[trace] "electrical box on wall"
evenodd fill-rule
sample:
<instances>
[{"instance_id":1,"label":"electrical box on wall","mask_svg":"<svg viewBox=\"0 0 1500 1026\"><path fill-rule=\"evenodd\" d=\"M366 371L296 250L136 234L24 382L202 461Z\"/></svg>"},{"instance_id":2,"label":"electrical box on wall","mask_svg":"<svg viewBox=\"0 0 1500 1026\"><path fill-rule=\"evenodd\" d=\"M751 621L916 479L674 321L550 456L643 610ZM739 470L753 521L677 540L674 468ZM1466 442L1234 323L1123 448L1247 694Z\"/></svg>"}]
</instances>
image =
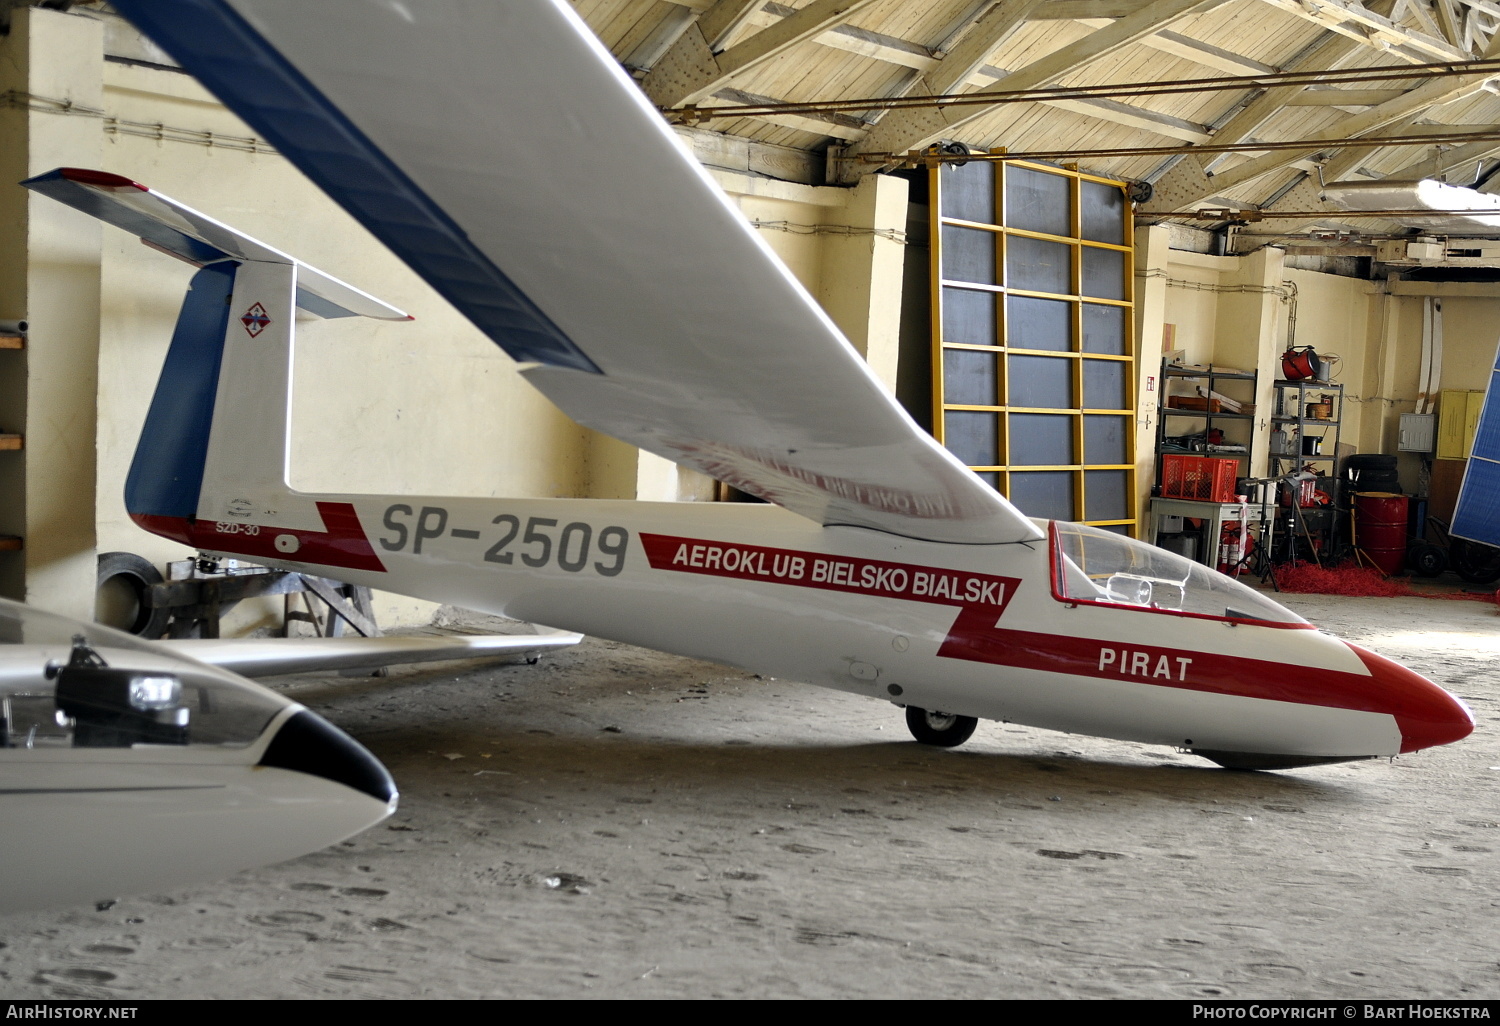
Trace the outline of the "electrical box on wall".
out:
<instances>
[{"instance_id":1,"label":"electrical box on wall","mask_svg":"<svg viewBox=\"0 0 1500 1026\"><path fill-rule=\"evenodd\" d=\"M1402 414L1400 418L1398 450L1407 452L1431 453L1435 446L1435 414Z\"/></svg>"}]
</instances>

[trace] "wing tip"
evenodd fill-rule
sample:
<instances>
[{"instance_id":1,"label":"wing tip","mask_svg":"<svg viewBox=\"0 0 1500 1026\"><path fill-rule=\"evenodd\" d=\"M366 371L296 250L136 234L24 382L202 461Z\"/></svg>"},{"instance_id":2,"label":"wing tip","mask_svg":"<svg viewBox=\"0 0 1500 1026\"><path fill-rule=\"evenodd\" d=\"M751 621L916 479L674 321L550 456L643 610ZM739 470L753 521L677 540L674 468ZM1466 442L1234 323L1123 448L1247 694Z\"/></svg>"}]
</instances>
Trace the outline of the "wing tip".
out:
<instances>
[{"instance_id":1,"label":"wing tip","mask_svg":"<svg viewBox=\"0 0 1500 1026\"><path fill-rule=\"evenodd\" d=\"M80 184L112 189L133 189L145 192L151 191L147 186L121 175L93 169L62 167L55 172L60 178Z\"/></svg>"}]
</instances>

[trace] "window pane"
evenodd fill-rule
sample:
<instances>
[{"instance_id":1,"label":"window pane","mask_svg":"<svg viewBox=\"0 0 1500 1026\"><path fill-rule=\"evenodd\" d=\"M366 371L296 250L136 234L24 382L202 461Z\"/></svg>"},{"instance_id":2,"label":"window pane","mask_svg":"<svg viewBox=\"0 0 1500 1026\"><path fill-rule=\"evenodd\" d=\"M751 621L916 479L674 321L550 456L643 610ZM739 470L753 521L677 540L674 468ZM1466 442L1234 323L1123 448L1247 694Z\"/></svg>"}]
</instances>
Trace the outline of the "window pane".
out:
<instances>
[{"instance_id":1,"label":"window pane","mask_svg":"<svg viewBox=\"0 0 1500 1026\"><path fill-rule=\"evenodd\" d=\"M1131 419L1123 416L1085 415L1084 420L1085 448L1085 463L1097 465L1115 465L1127 463L1127 433Z\"/></svg>"},{"instance_id":2,"label":"window pane","mask_svg":"<svg viewBox=\"0 0 1500 1026\"><path fill-rule=\"evenodd\" d=\"M1064 301L1018 296L1011 296L1007 304L1008 319L1006 343L1009 347L1072 352L1072 304Z\"/></svg>"},{"instance_id":3,"label":"window pane","mask_svg":"<svg viewBox=\"0 0 1500 1026\"><path fill-rule=\"evenodd\" d=\"M999 405L997 374L998 354L994 352L954 349L946 349L943 354L944 372L944 402L953 405Z\"/></svg>"},{"instance_id":4,"label":"window pane","mask_svg":"<svg viewBox=\"0 0 1500 1026\"><path fill-rule=\"evenodd\" d=\"M1071 181L1069 177L1010 166L1006 172L1006 205L1007 227L1011 227L1063 236L1071 236Z\"/></svg>"},{"instance_id":5,"label":"window pane","mask_svg":"<svg viewBox=\"0 0 1500 1026\"><path fill-rule=\"evenodd\" d=\"M942 229L942 274L945 279L996 285L996 266L995 255L997 235L988 231L944 225Z\"/></svg>"},{"instance_id":6,"label":"window pane","mask_svg":"<svg viewBox=\"0 0 1500 1026\"><path fill-rule=\"evenodd\" d=\"M1082 295L1101 298L1123 300L1125 296L1125 282L1124 278L1125 258L1123 251L1100 249L1092 247L1082 247L1083 280Z\"/></svg>"},{"instance_id":7,"label":"window pane","mask_svg":"<svg viewBox=\"0 0 1500 1026\"><path fill-rule=\"evenodd\" d=\"M1095 470L1085 472L1085 520L1115 520L1124 519L1128 516L1127 481L1128 470Z\"/></svg>"},{"instance_id":8,"label":"window pane","mask_svg":"<svg viewBox=\"0 0 1500 1026\"><path fill-rule=\"evenodd\" d=\"M1132 409L1127 394L1127 369L1130 365L1122 361L1110 361L1084 359L1083 366L1084 409Z\"/></svg>"},{"instance_id":9,"label":"window pane","mask_svg":"<svg viewBox=\"0 0 1500 1026\"><path fill-rule=\"evenodd\" d=\"M1066 294L1071 292L1071 246L1022 236L1011 236L1007 242L1007 283L1011 288Z\"/></svg>"},{"instance_id":10,"label":"window pane","mask_svg":"<svg viewBox=\"0 0 1500 1026\"><path fill-rule=\"evenodd\" d=\"M1081 217L1082 237L1087 240L1121 245L1125 244L1125 228L1128 210L1124 190L1118 187L1084 180L1081 184Z\"/></svg>"},{"instance_id":11,"label":"window pane","mask_svg":"<svg viewBox=\"0 0 1500 1026\"><path fill-rule=\"evenodd\" d=\"M996 223L994 181L995 165L987 161L975 161L960 167L950 164L942 165L940 173L941 216L989 224Z\"/></svg>"},{"instance_id":12,"label":"window pane","mask_svg":"<svg viewBox=\"0 0 1500 1026\"><path fill-rule=\"evenodd\" d=\"M1082 305L1083 352L1109 355L1127 355L1125 328L1126 324L1126 308L1086 303Z\"/></svg>"},{"instance_id":13,"label":"window pane","mask_svg":"<svg viewBox=\"0 0 1500 1026\"><path fill-rule=\"evenodd\" d=\"M1011 472L1009 500L1029 516L1068 520L1074 519L1074 474L1069 471L1050 471L1046 472Z\"/></svg>"},{"instance_id":14,"label":"window pane","mask_svg":"<svg viewBox=\"0 0 1500 1026\"><path fill-rule=\"evenodd\" d=\"M944 342L989 345L997 345L996 314L997 294L974 290L944 287L942 291L942 326Z\"/></svg>"},{"instance_id":15,"label":"window pane","mask_svg":"<svg viewBox=\"0 0 1500 1026\"><path fill-rule=\"evenodd\" d=\"M1035 356L1010 356L1008 360L1008 405L1019 407L1037 407L1057 409L1076 408L1072 400L1072 360L1067 358Z\"/></svg>"},{"instance_id":16,"label":"window pane","mask_svg":"<svg viewBox=\"0 0 1500 1026\"><path fill-rule=\"evenodd\" d=\"M1073 454L1072 416L1043 414L1012 414L1009 418L1011 464L1016 466L1057 465L1073 465L1079 462Z\"/></svg>"},{"instance_id":17,"label":"window pane","mask_svg":"<svg viewBox=\"0 0 1500 1026\"><path fill-rule=\"evenodd\" d=\"M948 411L945 415L945 427L946 447L967 466L999 466L998 427L999 414L969 411Z\"/></svg>"}]
</instances>

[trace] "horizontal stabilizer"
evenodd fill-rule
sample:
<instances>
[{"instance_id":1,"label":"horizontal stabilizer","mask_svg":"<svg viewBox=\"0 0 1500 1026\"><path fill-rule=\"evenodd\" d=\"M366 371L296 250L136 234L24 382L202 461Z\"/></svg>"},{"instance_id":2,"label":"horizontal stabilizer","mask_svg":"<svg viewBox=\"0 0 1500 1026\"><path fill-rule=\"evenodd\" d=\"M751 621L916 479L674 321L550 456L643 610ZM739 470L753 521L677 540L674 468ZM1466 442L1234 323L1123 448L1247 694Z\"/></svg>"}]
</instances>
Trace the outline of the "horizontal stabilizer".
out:
<instances>
[{"instance_id":1,"label":"horizontal stabilizer","mask_svg":"<svg viewBox=\"0 0 1500 1026\"><path fill-rule=\"evenodd\" d=\"M325 318L360 316L391 320L409 320L408 314L235 229L125 177L106 172L74 168L60 168L20 183L31 189L140 237L146 244L199 267L222 260L256 261L297 265L297 306L310 314Z\"/></svg>"},{"instance_id":2,"label":"horizontal stabilizer","mask_svg":"<svg viewBox=\"0 0 1500 1026\"><path fill-rule=\"evenodd\" d=\"M250 677L312 672L320 670L374 668L397 664L504 656L532 657L546 650L576 645L584 636L569 632L551 632L537 635L294 638L286 639L187 639L162 642L183 655Z\"/></svg>"}]
</instances>

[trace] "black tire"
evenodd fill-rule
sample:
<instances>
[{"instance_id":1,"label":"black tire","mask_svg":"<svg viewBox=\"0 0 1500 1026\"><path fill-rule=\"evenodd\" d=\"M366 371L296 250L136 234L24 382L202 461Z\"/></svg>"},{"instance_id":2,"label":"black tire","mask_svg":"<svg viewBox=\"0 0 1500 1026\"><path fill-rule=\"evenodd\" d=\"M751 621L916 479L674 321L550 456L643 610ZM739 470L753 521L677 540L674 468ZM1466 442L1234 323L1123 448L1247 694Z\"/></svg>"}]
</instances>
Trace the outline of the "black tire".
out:
<instances>
[{"instance_id":1,"label":"black tire","mask_svg":"<svg viewBox=\"0 0 1500 1026\"><path fill-rule=\"evenodd\" d=\"M951 748L962 744L971 737L977 726L977 718L950 714L908 706L906 710L906 719L909 730L918 742L937 747Z\"/></svg>"},{"instance_id":2,"label":"black tire","mask_svg":"<svg viewBox=\"0 0 1500 1026\"><path fill-rule=\"evenodd\" d=\"M148 588L164 580L155 566L140 556L127 552L109 552L99 554L96 584L95 621L147 639L157 639L165 632L170 616L170 610L151 608L146 601Z\"/></svg>"},{"instance_id":3,"label":"black tire","mask_svg":"<svg viewBox=\"0 0 1500 1026\"><path fill-rule=\"evenodd\" d=\"M1448 557L1446 552L1439 546L1426 542L1418 542L1412 543L1407 552L1407 565L1412 572L1422 577L1437 577L1448 568Z\"/></svg>"},{"instance_id":4,"label":"black tire","mask_svg":"<svg viewBox=\"0 0 1500 1026\"><path fill-rule=\"evenodd\" d=\"M966 156L972 152L969 146L961 142L953 141L940 144L939 149L942 154L951 157L961 157ZM948 162L957 168L967 165L968 160L954 160Z\"/></svg>"},{"instance_id":5,"label":"black tire","mask_svg":"<svg viewBox=\"0 0 1500 1026\"><path fill-rule=\"evenodd\" d=\"M1450 544L1449 557L1452 568L1463 580L1477 584L1490 584L1500 578L1500 549L1464 539L1453 537Z\"/></svg>"}]
</instances>

